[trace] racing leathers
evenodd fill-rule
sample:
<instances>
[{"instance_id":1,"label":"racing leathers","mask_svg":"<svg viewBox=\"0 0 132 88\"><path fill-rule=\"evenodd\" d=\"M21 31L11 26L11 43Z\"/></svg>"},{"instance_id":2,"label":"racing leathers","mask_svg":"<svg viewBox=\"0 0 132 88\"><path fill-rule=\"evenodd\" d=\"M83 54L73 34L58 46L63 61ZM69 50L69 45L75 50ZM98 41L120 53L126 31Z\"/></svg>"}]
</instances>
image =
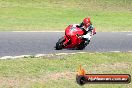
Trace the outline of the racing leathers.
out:
<instances>
[{"instance_id":1,"label":"racing leathers","mask_svg":"<svg viewBox=\"0 0 132 88\"><path fill-rule=\"evenodd\" d=\"M84 32L84 36L83 34L82 39L85 39L85 43L86 45L89 44L90 40L92 36L93 35L97 32L93 32L94 27L93 27L92 23L86 28L83 23L84 22L80 23L78 26L76 23L76 27L77 27L83 30Z\"/></svg>"}]
</instances>

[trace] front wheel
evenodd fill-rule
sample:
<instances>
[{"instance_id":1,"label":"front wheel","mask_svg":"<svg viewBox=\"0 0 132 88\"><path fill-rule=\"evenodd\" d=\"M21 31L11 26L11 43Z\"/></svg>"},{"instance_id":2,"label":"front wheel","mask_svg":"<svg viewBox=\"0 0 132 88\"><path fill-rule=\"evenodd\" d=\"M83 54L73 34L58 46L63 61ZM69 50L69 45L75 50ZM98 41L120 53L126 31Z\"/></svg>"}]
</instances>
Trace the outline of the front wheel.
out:
<instances>
[{"instance_id":1,"label":"front wheel","mask_svg":"<svg viewBox=\"0 0 132 88\"><path fill-rule=\"evenodd\" d=\"M65 38L63 37L61 38L60 38L56 44L56 45L55 49L58 50L64 49L62 48L64 47L63 43L65 40Z\"/></svg>"}]
</instances>

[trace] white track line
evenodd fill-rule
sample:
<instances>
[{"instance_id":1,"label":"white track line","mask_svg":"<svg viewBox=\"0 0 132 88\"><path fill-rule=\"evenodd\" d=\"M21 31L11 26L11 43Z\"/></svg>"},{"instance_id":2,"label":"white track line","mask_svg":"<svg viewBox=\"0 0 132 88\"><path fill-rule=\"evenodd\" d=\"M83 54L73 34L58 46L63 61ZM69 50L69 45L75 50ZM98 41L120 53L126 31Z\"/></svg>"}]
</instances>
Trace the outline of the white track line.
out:
<instances>
[{"instance_id":1,"label":"white track line","mask_svg":"<svg viewBox=\"0 0 132 88\"><path fill-rule=\"evenodd\" d=\"M45 56L47 54L36 54L37 55L33 56L37 58Z\"/></svg>"},{"instance_id":2,"label":"white track line","mask_svg":"<svg viewBox=\"0 0 132 88\"><path fill-rule=\"evenodd\" d=\"M64 55L69 55L80 54L84 54L88 52L77 52L75 53L63 53L49 54L42 54L30 55L26 55L12 56L6 56L0 57L0 61L2 59L14 59L23 58L27 58L32 57L30 58L34 57L34 58L47 57L57 56ZM111 52L118 53L122 51L108 51ZM98 53L100 52L91 53L90 51L89 54L93 54ZM132 51L127 51L131 53L132 53Z\"/></svg>"},{"instance_id":3,"label":"white track line","mask_svg":"<svg viewBox=\"0 0 132 88\"><path fill-rule=\"evenodd\" d=\"M13 59L22 58L26 58L34 56L32 55L21 55L19 56L4 56L0 58L1 59Z\"/></svg>"},{"instance_id":4,"label":"white track line","mask_svg":"<svg viewBox=\"0 0 132 88\"><path fill-rule=\"evenodd\" d=\"M76 52L82 54L86 53L88 52Z\"/></svg>"},{"instance_id":5,"label":"white track line","mask_svg":"<svg viewBox=\"0 0 132 88\"><path fill-rule=\"evenodd\" d=\"M1 59L13 59L13 57L11 56L4 56L0 58Z\"/></svg>"},{"instance_id":6,"label":"white track line","mask_svg":"<svg viewBox=\"0 0 132 88\"><path fill-rule=\"evenodd\" d=\"M56 55L56 56L65 55L72 55L77 53L57 53L55 54L42 54L30 55L26 55L12 56L6 56L0 57L0 59L11 59L24 58L32 57L36 58L43 57L50 57ZM86 53L84 52L76 52L79 53Z\"/></svg>"},{"instance_id":7,"label":"white track line","mask_svg":"<svg viewBox=\"0 0 132 88\"><path fill-rule=\"evenodd\" d=\"M68 55L68 53L59 53L54 55L59 55L57 56L62 55Z\"/></svg>"},{"instance_id":8,"label":"white track line","mask_svg":"<svg viewBox=\"0 0 132 88\"><path fill-rule=\"evenodd\" d=\"M118 53L122 51L108 51L111 52Z\"/></svg>"}]
</instances>

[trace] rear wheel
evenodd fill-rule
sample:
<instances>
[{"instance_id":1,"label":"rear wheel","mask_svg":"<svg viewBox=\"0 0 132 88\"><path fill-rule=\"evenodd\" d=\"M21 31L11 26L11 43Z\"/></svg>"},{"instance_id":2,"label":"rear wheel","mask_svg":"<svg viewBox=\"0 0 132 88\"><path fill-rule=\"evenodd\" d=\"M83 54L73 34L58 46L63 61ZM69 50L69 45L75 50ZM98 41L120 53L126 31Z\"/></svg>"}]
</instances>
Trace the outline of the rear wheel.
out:
<instances>
[{"instance_id":1,"label":"rear wheel","mask_svg":"<svg viewBox=\"0 0 132 88\"><path fill-rule=\"evenodd\" d=\"M90 43L90 39L89 41L86 42L86 41L81 42L78 46L77 48L78 50L82 50L86 48L85 47Z\"/></svg>"},{"instance_id":2,"label":"rear wheel","mask_svg":"<svg viewBox=\"0 0 132 88\"><path fill-rule=\"evenodd\" d=\"M56 48L55 46L56 50L60 50L64 47L63 44L64 40L65 42L65 38L63 37L61 38L60 38L56 44Z\"/></svg>"},{"instance_id":3,"label":"rear wheel","mask_svg":"<svg viewBox=\"0 0 132 88\"><path fill-rule=\"evenodd\" d=\"M79 50L83 50L87 45L84 44L84 42L82 42L78 45L77 49Z\"/></svg>"}]
</instances>

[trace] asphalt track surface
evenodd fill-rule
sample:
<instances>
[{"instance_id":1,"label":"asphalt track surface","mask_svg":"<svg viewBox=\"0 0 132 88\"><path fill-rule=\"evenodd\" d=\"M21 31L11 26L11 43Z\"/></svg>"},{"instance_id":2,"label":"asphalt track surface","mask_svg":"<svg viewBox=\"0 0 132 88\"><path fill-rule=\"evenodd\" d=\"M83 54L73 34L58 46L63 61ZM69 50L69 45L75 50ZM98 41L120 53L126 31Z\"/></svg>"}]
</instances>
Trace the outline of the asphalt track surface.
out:
<instances>
[{"instance_id":1,"label":"asphalt track surface","mask_svg":"<svg viewBox=\"0 0 132 88\"><path fill-rule=\"evenodd\" d=\"M45 54L63 53L83 52L132 52L132 32L99 32L94 36L93 36L89 45L83 50L69 50L65 49L61 50L55 50L54 47L59 38L63 36L64 34L64 32L0 32L0 57L6 56L10 56L27 55Z\"/></svg>"}]
</instances>

